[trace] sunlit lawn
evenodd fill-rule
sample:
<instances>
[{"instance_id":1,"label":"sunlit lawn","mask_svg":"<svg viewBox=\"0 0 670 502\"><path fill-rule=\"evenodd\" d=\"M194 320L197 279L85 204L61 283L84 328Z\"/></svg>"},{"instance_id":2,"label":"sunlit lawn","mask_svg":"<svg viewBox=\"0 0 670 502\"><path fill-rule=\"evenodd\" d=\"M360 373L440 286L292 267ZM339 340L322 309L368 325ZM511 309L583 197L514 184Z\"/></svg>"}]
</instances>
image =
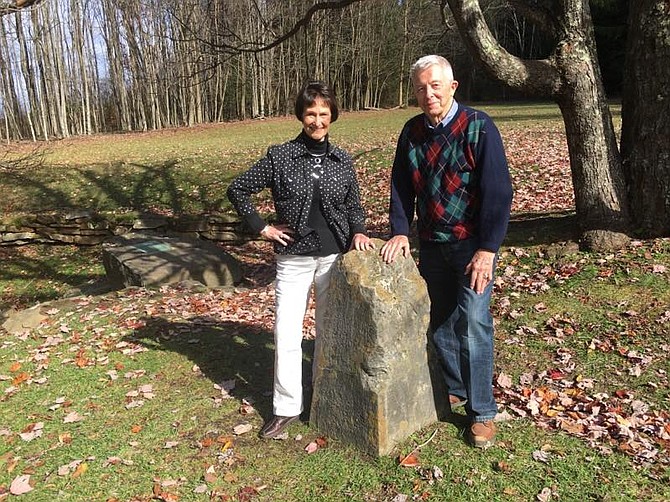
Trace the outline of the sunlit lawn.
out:
<instances>
[{"instance_id":1,"label":"sunlit lawn","mask_svg":"<svg viewBox=\"0 0 670 502\"><path fill-rule=\"evenodd\" d=\"M667 332L670 326L670 240L637 241L624 251L609 255L562 250L561 244L573 237L575 226L562 126L554 105L483 106L497 120L506 143L515 185L515 215L500 256L494 306L497 327L496 391L503 416L497 445L482 452L467 445L458 421L436 423L398 445L391 455L371 459L332 438L310 455L304 449L320 435L306 424L292 425L288 440L262 441L255 434L271 411L272 345L272 286L264 282L240 291L197 292L176 288L151 291L132 289L102 295L80 294L68 300L56 300L105 282L98 249L35 244L17 248L0 246L0 309L23 308L43 301L44 322L39 327L14 334L0 333L0 500L17 498L7 494L11 485L33 488L19 500L132 501L168 500L369 501L594 500L598 501L669 500L670 393ZM188 212L229 211L223 192L233 175L249 166L270 144L296 136L300 123L288 118L147 133L62 140L43 147L39 165L0 171L0 213L10 219L21 213L75 206L116 213L131 211ZM385 236L389 168L399 128L417 109L342 114L331 136L354 155L373 232ZM270 248L229 248L252 271L250 256L272 263ZM423 443L416 467L398 467L397 458ZM251 432L234 435L236 425L251 424ZM13 152L33 149L31 145L13 145Z\"/></svg>"}]
</instances>

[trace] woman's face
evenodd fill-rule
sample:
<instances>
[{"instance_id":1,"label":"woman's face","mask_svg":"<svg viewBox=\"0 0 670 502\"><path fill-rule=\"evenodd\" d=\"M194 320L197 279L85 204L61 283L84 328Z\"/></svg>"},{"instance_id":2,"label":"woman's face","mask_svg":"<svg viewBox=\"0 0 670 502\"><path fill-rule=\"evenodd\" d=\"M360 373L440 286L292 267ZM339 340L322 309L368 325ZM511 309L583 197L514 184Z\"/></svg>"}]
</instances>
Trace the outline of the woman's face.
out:
<instances>
[{"instance_id":1,"label":"woman's face","mask_svg":"<svg viewBox=\"0 0 670 502\"><path fill-rule=\"evenodd\" d=\"M328 133L331 120L331 114L330 107L320 98L316 98L313 104L309 107L305 109L302 120L303 128L307 135L314 140L318 141L322 141Z\"/></svg>"}]
</instances>

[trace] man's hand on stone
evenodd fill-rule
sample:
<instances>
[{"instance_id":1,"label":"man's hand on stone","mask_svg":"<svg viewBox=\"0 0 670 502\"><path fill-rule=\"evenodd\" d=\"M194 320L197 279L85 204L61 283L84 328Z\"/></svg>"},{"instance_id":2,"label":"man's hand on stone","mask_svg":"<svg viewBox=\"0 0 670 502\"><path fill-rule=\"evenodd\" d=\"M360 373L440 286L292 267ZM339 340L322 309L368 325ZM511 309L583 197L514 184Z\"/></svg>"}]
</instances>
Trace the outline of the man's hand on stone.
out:
<instances>
[{"instance_id":1,"label":"man's hand on stone","mask_svg":"<svg viewBox=\"0 0 670 502\"><path fill-rule=\"evenodd\" d=\"M396 235L387 241L381 248L380 253L383 259L387 263L393 263L398 254L401 252L404 258L410 256L410 244L407 236L403 235Z\"/></svg>"}]
</instances>

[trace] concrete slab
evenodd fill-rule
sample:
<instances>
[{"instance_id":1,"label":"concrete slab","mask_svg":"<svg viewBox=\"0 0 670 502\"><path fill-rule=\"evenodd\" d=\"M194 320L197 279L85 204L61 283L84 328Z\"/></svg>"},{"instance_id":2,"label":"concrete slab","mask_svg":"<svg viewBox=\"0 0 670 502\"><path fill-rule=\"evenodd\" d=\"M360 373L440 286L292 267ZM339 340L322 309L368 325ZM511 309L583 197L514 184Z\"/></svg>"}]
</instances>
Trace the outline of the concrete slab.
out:
<instances>
[{"instance_id":1,"label":"concrete slab","mask_svg":"<svg viewBox=\"0 0 670 502\"><path fill-rule=\"evenodd\" d=\"M164 237L132 233L116 237L111 241L103 244L103 262L109 281L119 286L157 287L164 284L188 281L197 281L208 287L232 286L240 281L242 276L239 264L233 257L211 242L199 239Z\"/></svg>"}]
</instances>

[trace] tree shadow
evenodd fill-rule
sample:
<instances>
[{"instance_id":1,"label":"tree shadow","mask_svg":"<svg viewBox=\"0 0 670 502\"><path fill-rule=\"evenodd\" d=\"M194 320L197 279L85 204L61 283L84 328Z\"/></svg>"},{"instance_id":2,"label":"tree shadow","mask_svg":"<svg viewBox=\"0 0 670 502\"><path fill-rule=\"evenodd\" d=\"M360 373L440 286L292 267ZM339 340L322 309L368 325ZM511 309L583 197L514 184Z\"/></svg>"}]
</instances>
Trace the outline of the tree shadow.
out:
<instances>
[{"instance_id":1,"label":"tree shadow","mask_svg":"<svg viewBox=\"0 0 670 502\"><path fill-rule=\"evenodd\" d=\"M520 247L538 245L547 245L570 241L578 242L580 226L578 217L574 211L564 211L560 212L532 213L520 213L512 214L508 228L508 232L504 244L508 246Z\"/></svg>"},{"instance_id":2,"label":"tree shadow","mask_svg":"<svg viewBox=\"0 0 670 502\"><path fill-rule=\"evenodd\" d=\"M182 168L184 159L169 159L155 164L131 163L116 162L112 164L74 165L67 168L68 183L62 183L60 170L42 162L29 169L17 168L0 170L0 186L21 187L21 211L44 211L66 208L86 208L92 210L116 210L120 208L148 212L169 212L176 214L217 210L228 205L221 188L222 180L217 179L208 184L203 181L199 174ZM187 187L197 187L194 191Z\"/></svg>"},{"instance_id":3,"label":"tree shadow","mask_svg":"<svg viewBox=\"0 0 670 502\"><path fill-rule=\"evenodd\" d=\"M179 322L171 321L158 317L143 318L144 325L123 339L141 344L151 350L163 350L181 354L198 367L203 376L216 384L229 380L236 380L235 388L229 391L230 395L239 400L252 397L254 401L254 407L265 421L272 416L272 393L274 358L274 345L272 332L256 324L241 322L222 321L203 316ZM311 382L311 357L313 353L313 341L303 340L303 382ZM308 392L309 386L305 385Z\"/></svg>"}]
</instances>

